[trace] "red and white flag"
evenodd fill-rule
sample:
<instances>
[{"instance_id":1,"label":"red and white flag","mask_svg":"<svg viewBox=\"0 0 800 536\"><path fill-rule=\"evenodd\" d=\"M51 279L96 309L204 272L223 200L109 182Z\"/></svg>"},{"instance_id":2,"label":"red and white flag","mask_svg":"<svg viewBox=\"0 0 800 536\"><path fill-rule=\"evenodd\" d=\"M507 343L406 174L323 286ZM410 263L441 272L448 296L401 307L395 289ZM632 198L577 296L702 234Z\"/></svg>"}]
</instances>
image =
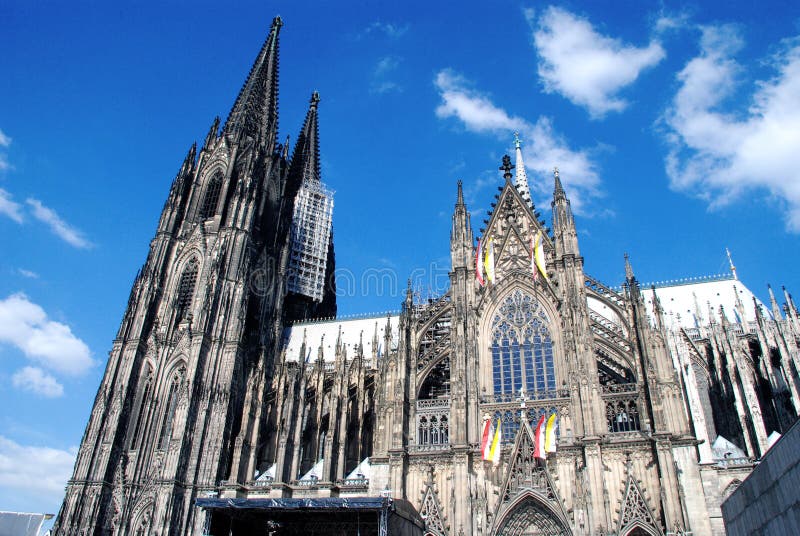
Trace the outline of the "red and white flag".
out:
<instances>
[{"instance_id":1,"label":"red and white flag","mask_svg":"<svg viewBox=\"0 0 800 536\"><path fill-rule=\"evenodd\" d=\"M534 458L544 459L546 458L545 445L545 417L543 414L539 420L534 433Z\"/></svg>"},{"instance_id":2,"label":"red and white flag","mask_svg":"<svg viewBox=\"0 0 800 536\"><path fill-rule=\"evenodd\" d=\"M482 243L480 239L478 239L478 242L475 260L475 271L477 280L480 286L485 286L485 281L483 277L483 248Z\"/></svg>"},{"instance_id":3,"label":"red and white flag","mask_svg":"<svg viewBox=\"0 0 800 536\"><path fill-rule=\"evenodd\" d=\"M482 438L481 442L482 460L489 460L490 458L491 445L494 433L493 432L493 427L491 419L487 417L484 420Z\"/></svg>"}]
</instances>

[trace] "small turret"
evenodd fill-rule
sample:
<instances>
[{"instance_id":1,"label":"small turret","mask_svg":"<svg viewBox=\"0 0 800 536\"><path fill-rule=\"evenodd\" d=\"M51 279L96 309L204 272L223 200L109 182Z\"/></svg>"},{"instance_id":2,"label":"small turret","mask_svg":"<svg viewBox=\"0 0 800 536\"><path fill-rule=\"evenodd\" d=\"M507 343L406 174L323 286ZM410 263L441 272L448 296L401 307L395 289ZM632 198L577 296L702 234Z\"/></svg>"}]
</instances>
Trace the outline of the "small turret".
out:
<instances>
[{"instance_id":1,"label":"small turret","mask_svg":"<svg viewBox=\"0 0 800 536\"><path fill-rule=\"evenodd\" d=\"M773 291L771 285L767 284L770 300L771 311L775 320L781 320L782 316L781 311L776 299Z\"/></svg>"},{"instance_id":2,"label":"small turret","mask_svg":"<svg viewBox=\"0 0 800 536\"><path fill-rule=\"evenodd\" d=\"M457 200L452 218L451 241L451 260L453 269L467 267L471 264L473 238L470 221L470 216L465 205L463 194L462 182L460 179L457 184Z\"/></svg>"},{"instance_id":3,"label":"small turret","mask_svg":"<svg viewBox=\"0 0 800 536\"><path fill-rule=\"evenodd\" d=\"M558 168L556 167L553 172L554 178L554 187L553 200L551 204L552 209L554 234L557 253L561 255L580 255L578 244L576 228L570 202L567 197L562 185Z\"/></svg>"}]
</instances>

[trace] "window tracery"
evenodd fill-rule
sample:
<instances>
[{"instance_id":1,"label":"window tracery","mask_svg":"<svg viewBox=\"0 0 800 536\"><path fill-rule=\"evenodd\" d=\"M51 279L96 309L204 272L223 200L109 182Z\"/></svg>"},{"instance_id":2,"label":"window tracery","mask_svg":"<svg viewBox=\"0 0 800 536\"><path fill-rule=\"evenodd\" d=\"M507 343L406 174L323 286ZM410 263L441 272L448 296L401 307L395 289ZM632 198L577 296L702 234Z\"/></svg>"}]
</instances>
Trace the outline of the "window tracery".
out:
<instances>
[{"instance_id":1,"label":"window tracery","mask_svg":"<svg viewBox=\"0 0 800 536\"><path fill-rule=\"evenodd\" d=\"M640 418L636 401L632 399L612 400L606 403L606 410L607 428L609 432L623 432L636 431L640 430Z\"/></svg>"},{"instance_id":2,"label":"window tracery","mask_svg":"<svg viewBox=\"0 0 800 536\"><path fill-rule=\"evenodd\" d=\"M158 449L165 449L168 445L169 441L172 436L172 428L174 423L174 419L177 408L181 388L185 374L185 368L181 367L173 376L169 388L166 405L159 438Z\"/></svg>"},{"instance_id":3,"label":"window tracery","mask_svg":"<svg viewBox=\"0 0 800 536\"><path fill-rule=\"evenodd\" d=\"M552 391L556 389L552 342L548 328L549 320L536 299L520 290L516 290L506 298L493 319L491 335L491 348L494 395L528 393L532 395Z\"/></svg>"},{"instance_id":4,"label":"window tracery","mask_svg":"<svg viewBox=\"0 0 800 536\"><path fill-rule=\"evenodd\" d=\"M196 258L192 258L186 265L179 281L175 307L176 311L176 317L177 321L184 320L190 313L198 275L198 262Z\"/></svg>"},{"instance_id":5,"label":"window tracery","mask_svg":"<svg viewBox=\"0 0 800 536\"><path fill-rule=\"evenodd\" d=\"M200 219L206 219L210 218L215 215L221 191L222 183L222 173L218 171L208 183L201 208L200 213Z\"/></svg>"}]
</instances>

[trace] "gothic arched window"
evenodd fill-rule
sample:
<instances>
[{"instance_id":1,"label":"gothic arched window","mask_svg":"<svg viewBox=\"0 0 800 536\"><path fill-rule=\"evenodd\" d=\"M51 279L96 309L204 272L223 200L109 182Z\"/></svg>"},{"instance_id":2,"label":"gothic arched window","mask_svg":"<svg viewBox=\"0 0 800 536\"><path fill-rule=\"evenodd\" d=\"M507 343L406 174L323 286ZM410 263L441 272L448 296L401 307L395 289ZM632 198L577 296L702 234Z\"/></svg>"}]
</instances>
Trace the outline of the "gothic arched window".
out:
<instances>
[{"instance_id":1,"label":"gothic arched window","mask_svg":"<svg viewBox=\"0 0 800 536\"><path fill-rule=\"evenodd\" d=\"M504 300L492 322L491 345L494 395L521 395L523 391L527 397L536 398L550 395L556 388L552 342L548 328L549 320L535 298L517 289Z\"/></svg>"},{"instance_id":2,"label":"gothic arched window","mask_svg":"<svg viewBox=\"0 0 800 536\"><path fill-rule=\"evenodd\" d=\"M187 317L191 309L198 273L198 262L196 258L192 258L186 265L179 281L175 307L176 307L176 319L179 321Z\"/></svg>"},{"instance_id":3,"label":"gothic arched window","mask_svg":"<svg viewBox=\"0 0 800 536\"><path fill-rule=\"evenodd\" d=\"M179 396L185 373L185 369L183 367L173 374L167 395L165 408L158 445L159 450L167 447L172 435L172 428L174 423L174 419L177 408Z\"/></svg>"},{"instance_id":4,"label":"gothic arched window","mask_svg":"<svg viewBox=\"0 0 800 536\"><path fill-rule=\"evenodd\" d=\"M222 183L222 172L217 172L208 183L201 207L200 214L200 219L207 219L212 217L215 215L221 191Z\"/></svg>"},{"instance_id":5,"label":"gothic arched window","mask_svg":"<svg viewBox=\"0 0 800 536\"><path fill-rule=\"evenodd\" d=\"M148 372L138 405L138 412L136 418L136 422L133 435L131 439L131 449L137 449L142 441L140 436L146 410L146 406L150 397L150 394L152 386L152 371L148 370Z\"/></svg>"}]
</instances>

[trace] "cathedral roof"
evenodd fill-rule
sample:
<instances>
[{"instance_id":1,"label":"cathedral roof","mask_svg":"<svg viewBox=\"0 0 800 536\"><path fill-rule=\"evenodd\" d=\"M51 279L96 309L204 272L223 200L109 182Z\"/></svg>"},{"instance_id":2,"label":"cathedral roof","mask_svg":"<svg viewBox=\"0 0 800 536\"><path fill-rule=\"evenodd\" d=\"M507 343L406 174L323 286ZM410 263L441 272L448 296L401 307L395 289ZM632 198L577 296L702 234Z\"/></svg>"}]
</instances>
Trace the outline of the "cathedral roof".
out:
<instances>
[{"instance_id":1,"label":"cathedral roof","mask_svg":"<svg viewBox=\"0 0 800 536\"><path fill-rule=\"evenodd\" d=\"M384 314L352 319L336 319L300 322L286 328L283 336L286 341L285 352L285 361L295 361L306 360L314 362L317 358L321 346L324 361L334 361L337 342L340 336L349 360L356 355L358 346L363 343L364 356L372 357L374 340L377 341L376 355L380 356L384 355L385 331L388 319L391 331L392 349L396 347L399 337L398 327L399 315L395 314L386 315ZM306 341L306 356L301 355L304 336Z\"/></svg>"},{"instance_id":2,"label":"cathedral roof","mask_svg":"<svg viewBox=\"0 0 800 536\"><path fill-rule=\"evenodd\" d=\"M661 302L667 326L674 327L691 328L710 324L710 311L713 311L713 322L721 322L720 306L728 322L734 323L739 322L738 314L743 322L755 322L754 297L765 317L772 318L769 310L743 283L732 276L723 275L700 279L690 279L666 282L655 285L655 292ZM642 291L647 307L648 314L653 318L653 292L651 288L644 287Z\"/></svg>"}]
</instances>

